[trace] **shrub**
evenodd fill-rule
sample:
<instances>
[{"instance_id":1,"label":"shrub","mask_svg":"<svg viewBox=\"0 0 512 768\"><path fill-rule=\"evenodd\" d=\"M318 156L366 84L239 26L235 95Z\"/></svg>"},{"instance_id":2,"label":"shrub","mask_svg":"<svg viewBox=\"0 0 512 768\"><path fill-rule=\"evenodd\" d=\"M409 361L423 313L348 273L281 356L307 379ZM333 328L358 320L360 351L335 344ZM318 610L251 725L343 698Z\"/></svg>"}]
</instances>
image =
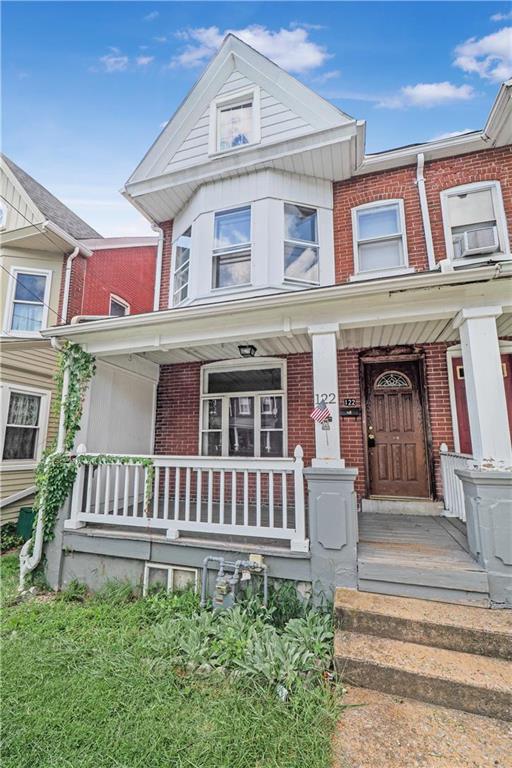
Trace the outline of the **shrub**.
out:
<instances>
[{"instance_id":1,"label":"shrub","mask_svg":"<svg viewBox=\"0 0 512 768\"><path fill-rule=\"evenodd\" d=\"M1 526L0 531L0 551L5 552L22 546L24 540L16 532L16 524L12 521Z\"/></svg>"}]
</instances>

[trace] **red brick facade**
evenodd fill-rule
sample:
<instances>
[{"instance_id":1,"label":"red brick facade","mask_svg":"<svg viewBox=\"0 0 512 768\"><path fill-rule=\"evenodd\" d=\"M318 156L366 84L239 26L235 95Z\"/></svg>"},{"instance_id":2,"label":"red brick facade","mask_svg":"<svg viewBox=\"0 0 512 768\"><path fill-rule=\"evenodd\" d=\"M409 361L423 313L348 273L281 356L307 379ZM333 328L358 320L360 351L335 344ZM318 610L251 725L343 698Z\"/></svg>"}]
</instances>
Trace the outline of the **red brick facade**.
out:
<instances>
[{"instance_id":1,"label":"red brick facade","mask_svg":"<svg viewBox=\"0 0 512 768\"><path fill-rule=\"evenodd\" d=\"M73 260L71 264L71 270L69 290L69 298L66 315L66 318L63 317L63 310L64 294L66 278L66 268L68 260L68 256L63 256L61 279L59 297L58 320L56 319L51 323L56 325L65 324L70 321L72 317L83 314L83 304L87 264L87 259L81 255L77 255Z\"/></svg>"},{"instance_id":2,"label":"red brick facade","mask_svg":"<svg viewBox=\"0 0 512 768\"><path fill-rule=\"evenodd\" d=\"M155 453L167 455L199 455L200 383L201 363L162 365L157 397L155 440ZM303 446L306 465L310 465L315 453L315 430L310 416L313 400L313 377L311 352L287 356L288 450L290 457L297 443ZM440 497L442 490L439 469L439 445L444 442L453 449L452 428L446 359L447 343L418 345L415 349L424 354L427 382L427 397L435 470L435 492ZM356 483L356 489L360 498L366 494L365 451L361 417L341 417L341 452L347 466L358 468L359 474ZM363 396L360 380L360 357L363 350L340 350L338 354L339 392L340 403L345 397L356 398L361 405Z\"/></svg>"},{"instance_id":3,"label":"red brick facade","mask_svg":"<svg viewBox=\"0 0 512 768\"><path fill-rule=\"evenodd\" d=\"M171 276L172 244L173 221L161 222L160 226L163 231L164 235L161 270L160 297L159 309L167 309L169 306L169 296Z\"/></svg>"},{"instance_id":4,"label":"red brick facade","mask_svg":"<svg viewBox=\"0 0 512 768\"><path fill-rule=\"evenodd\" d=\"M345 181L334 184L334 223L335 279L337 283L347 281L354 272L353 240L351 210L360 205L384 199L404 199L409 265L419 271L428 269L424 232L416 180L416 165L406 167L358 176ZM512 221L512 147L486 150L425 163L424 174L436 261L446 259L446 252L440 198L441 191L459 185L488 180L496 180L500 182L507 221Z\"/></svg>"},{"instance_id":5,"label":"red brick facade","mask_svg":"<svg viewBox=\"0 0 512 768\"><path fill-rule=\"evenodd\" d=\"M99 315L110 313L110 294L114 294L130 305L130 315L153 311L156 256L156 246L151 246L119 247L98 250L88 259L82 308L82 314Z\"/></svg>"}]
</instances>

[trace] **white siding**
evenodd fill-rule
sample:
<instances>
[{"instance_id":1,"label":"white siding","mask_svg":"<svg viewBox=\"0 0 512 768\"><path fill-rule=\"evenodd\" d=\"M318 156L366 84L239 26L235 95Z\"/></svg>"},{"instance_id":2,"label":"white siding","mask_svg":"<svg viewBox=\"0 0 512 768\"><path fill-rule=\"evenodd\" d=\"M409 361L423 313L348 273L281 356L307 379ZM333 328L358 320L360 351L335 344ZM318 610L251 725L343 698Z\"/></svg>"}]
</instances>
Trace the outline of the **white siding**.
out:
<instances>
[{"instance_id":1,"label":"white siding","mask_svg":"<svg viewBox=\"0 0 512 768\"><path fill-rule=\"evenodd\" d=\"M313 130L311 125L282 103L262 89L260 97L261 123L261 145L269 144L276 141L284 140L308 133ZM209 118L210 109L208 105L204 112L181 146L175 153L166 168L166 172L171 172L208 159ZM252 82L238 71L234 71L219 90L217 95L225 95L233 91L254 86Z\"/></svg>"}]
</instances>

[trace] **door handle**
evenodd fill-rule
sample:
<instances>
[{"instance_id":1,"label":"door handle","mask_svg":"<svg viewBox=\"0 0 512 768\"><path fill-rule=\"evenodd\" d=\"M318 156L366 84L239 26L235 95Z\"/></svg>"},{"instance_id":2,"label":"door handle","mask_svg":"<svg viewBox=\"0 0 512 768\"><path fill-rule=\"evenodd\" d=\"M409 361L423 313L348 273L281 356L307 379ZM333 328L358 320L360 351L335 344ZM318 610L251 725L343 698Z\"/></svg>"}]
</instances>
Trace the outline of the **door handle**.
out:
<instances>
[{"instance_id":1,"label":"door handle","mask_svg":"<svg viewBox=\"0 0 512 768\"><path fill-rule=\"evenodd\" d=\"M372 426L368 426L368 432L367 439L368 447L371 448L375 447L375 437Z\"/></svg>"}]
</instances>

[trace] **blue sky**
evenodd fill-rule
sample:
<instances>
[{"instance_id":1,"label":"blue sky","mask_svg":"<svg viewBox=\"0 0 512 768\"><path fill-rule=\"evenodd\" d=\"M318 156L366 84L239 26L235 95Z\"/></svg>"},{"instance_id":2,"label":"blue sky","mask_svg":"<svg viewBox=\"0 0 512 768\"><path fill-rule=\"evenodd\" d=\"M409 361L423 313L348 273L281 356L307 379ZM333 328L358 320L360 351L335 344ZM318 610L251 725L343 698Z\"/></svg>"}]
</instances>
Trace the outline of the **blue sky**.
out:
<instances>
[{"instance_id":1,"label":"blue sky","mask_svg":"<svg viewBox=\"0 0 512 768\"><path fill-rule=\"evenodd\" d=\"M371 152L425 140L449 133L482 128L501 81L512 75L511 49L512 5L504 2L301 2L3 2L3 126L3 151L105 235L146 234L149 230L145 221L117 192L202 71L226 30L233 30L352 116L367 120L367 151Z\"/></svg>"}]
</instances>

